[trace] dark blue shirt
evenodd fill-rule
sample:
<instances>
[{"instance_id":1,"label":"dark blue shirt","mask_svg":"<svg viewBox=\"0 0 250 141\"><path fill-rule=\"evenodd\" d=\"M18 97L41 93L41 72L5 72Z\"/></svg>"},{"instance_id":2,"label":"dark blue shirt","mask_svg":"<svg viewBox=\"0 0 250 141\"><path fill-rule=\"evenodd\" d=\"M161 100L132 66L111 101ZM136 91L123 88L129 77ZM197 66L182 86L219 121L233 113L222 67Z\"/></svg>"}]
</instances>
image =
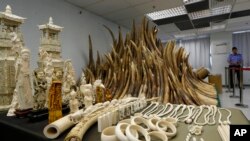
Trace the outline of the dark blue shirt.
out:
<instances>
[{"instance_id":1,"label":"dark blue shirt","mask_svg":"<svg viewBox=\"0 0 250 141\"><path fill-rule=\"evenodd\" d=\"M240 65L242 63L243 59L242 58L242 54L230 54L228 57L228 61L230 65Z\"/></svg>"}]
</instances>

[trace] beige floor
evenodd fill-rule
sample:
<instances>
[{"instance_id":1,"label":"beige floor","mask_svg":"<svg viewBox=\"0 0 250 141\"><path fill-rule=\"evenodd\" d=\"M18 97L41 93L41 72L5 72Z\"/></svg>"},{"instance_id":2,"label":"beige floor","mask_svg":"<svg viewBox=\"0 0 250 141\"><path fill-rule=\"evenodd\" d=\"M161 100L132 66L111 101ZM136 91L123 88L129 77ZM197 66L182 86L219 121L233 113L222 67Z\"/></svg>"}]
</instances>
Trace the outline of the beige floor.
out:
<instances>
[{"instance_id":1,"label":"beige floor","mask_svg":"<svg viewBox=\"0 0 250 141\"><path fill-rule=\"evenodd\" d=\"M236 103L239 103L239 98L230 98L229 96L233 94L231 92L227 92L228 89L224 88L223 91L222 95L221 93L220 96L221 106L227 108L227 107L240 109L250 121L250 87L245 87L245 89L243 91L243 103L249 106L248 108L243 108L235 106ZM236 93L234 94L239 95L239 90L240 89L236 88Z\"/></svg>"}]
</instances>

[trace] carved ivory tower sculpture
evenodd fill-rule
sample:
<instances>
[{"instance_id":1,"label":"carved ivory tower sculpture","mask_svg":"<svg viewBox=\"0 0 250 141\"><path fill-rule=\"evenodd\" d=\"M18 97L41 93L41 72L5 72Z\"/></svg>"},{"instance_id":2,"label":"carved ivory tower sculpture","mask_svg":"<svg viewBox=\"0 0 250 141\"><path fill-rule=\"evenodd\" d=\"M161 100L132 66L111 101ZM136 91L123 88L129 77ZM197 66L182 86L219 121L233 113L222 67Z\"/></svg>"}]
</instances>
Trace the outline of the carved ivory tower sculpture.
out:
<instances>
[{"instance_id":1,"label":"carved ivory tower sculpture","mask_svg":"<svg viewBox=\"0 0 250 141\"><path fill-rule=\"evenodd\" d=\"M10 106L12 99L12 98L16 83L15 80L15 62L17 58L20 54L20 52L23 46L23 38L21 33L19 29L19 26L23 23L24 23L25 18L12 14L11 6L7 5L6 8L5 12L0 12L0 81L0 111L3 110L7 110Z\"/></svg>"},{"instance_id":2,"label":"carved ivory tower sculpture","mask_svg":"<svg viewBox=\"0 0 250 141\"><path fill-rule=\"evenodd\" d=\"M59 38L59 33L62 31L63 27L53 24L53 20L51 16L49 19L49 21L47 24L39 25L39 28L42 32L42 36L40 42L40 49L44 50L45 51L49 54L51 54L51 56L53 64L54 67L57 68L63 69L64 62L63 61L61 57L61 46ZM38 63L39 67L43 67L44 66L40 66L43 64L41 59L40 61L39 59Z\"/></svg>"},{"instance_id":3,"label":"carved ivory tower sculpture","mask_svg":"<svg viewBox=\"0 0 250 141\"><path fill-rule=\"evenodd\" d=\"M38 26L39 28L42 32L40 42L39 55L38 66L39 68L44 70L46 79L47 81L46 102L45 107L47 107L48 99L48 94L50 87L52 83L52 75L53 71L63 71L64 63L64 62L61 56L61 46L59 38L59 33L62 31L63 27L53 24L53 20L51 16L49 19L49 22L46 24L40 25Z\"/></svg>"}]
</instances>

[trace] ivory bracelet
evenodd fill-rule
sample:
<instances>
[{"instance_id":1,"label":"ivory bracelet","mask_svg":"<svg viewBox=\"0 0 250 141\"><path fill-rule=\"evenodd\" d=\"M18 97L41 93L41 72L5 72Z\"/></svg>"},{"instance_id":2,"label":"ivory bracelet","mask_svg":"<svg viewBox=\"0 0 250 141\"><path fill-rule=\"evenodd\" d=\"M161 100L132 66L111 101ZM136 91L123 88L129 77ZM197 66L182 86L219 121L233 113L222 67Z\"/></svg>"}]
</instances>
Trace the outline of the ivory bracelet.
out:
<instances>
[{"instance_id":1,"label":"ivory bracelet","mask_svg":"<svg viewBox=\"0 0 250 141\"><path fill-rule=\"evenodd\" d=\"M106 128L102 131L101 137L101 141L119 141L116 135L115 134L115 126L111 126Z\"/></svg>"},{"instance_id":2,"label":"ivory bracelet","mask_svg":"<svg viewBox=\"0 0 250 141\"><path fill-rule=\"evenodd\" d=\"M156 131L151 131L153 132L149 132L148 135L151 137L156 137L156 138L161 140L164 141L168 141L168 138L164 132Z\"/></svg>"},{"instance_id":3,"label":"ivory bracelet","mask_svg":"<svg viewBox=\"0 0 250 141\"><path fill-rule=\"evenodd\" d=\"M149 141L151 140L149 135L148 134L147 130L142 127L138 125L129 125L126 129L126 134L129 141L140 141L133 133L134 131L138 131L137 132L142 134L144 136L145 140L145 141Z\"/></svg>"}]
</instances>

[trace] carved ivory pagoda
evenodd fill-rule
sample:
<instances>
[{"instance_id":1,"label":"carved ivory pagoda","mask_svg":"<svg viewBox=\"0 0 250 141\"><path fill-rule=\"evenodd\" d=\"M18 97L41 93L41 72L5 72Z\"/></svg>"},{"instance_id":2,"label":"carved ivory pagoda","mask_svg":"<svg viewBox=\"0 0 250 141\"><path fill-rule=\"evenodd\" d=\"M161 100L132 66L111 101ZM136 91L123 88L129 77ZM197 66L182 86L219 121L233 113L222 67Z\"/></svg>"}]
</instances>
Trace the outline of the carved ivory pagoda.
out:
<instances>
[{"instance_id":1,"label":"carved ivory pagoda","mask_svg":"<svg viewBox=\"0 0 250 141\"><path fill-rule=\"evenodd\" d=\"M15 80L15 62L20 52L19 53L16 49L17 47L19 51L23 47L24 43L23 42L23 38L19 28L22 23L24 23L25 18L12 14L11 6L7 5L5 11L6 12L0 12L0 111L3 110L7 110L10 106L12 99L12 98L16 83Z\"/></svg>"},{"instance_id":2,"label":"carved ivory pagoda","mask_svg":"<svg viewBox=\"0 0 250 141\"><path fill-rule=\"evenodd\" d=\"M55 68L53 69L59 69L63 70L64 62L61 56L61 44L59 38L59 33L62 31L63 27L59 26L54 24L53 21L52 17L50 17L49 20L50 21L46 24L40 25L38 26L42 33L40 41L40 51L41 49L45 51L49 54L50 54L52 59L53 65ZM41 59L39 59L38 64L39 68L41 67L43 68L42 64L43 64Z\"/></svg>"}]
</instances>

